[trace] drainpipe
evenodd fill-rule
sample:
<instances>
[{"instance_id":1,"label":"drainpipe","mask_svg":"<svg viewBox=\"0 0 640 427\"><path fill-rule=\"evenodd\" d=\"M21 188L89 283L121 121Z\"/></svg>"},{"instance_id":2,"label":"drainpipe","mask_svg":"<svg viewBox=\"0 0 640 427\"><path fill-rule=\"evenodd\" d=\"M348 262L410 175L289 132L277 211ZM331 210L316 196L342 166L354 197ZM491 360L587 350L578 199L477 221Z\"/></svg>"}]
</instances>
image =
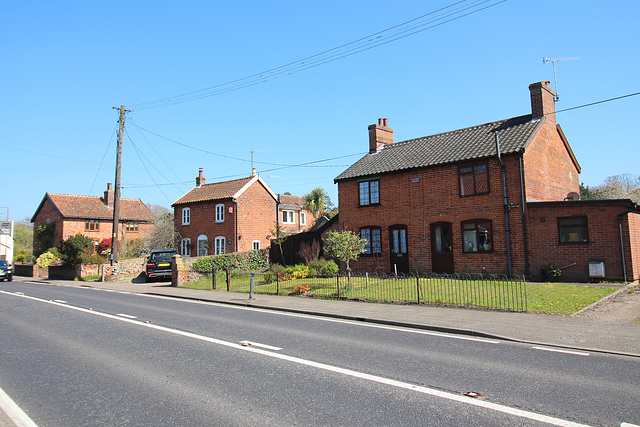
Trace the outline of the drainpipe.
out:
<instances>
[{"instance_id":1,"label":"drainpipe","mask_svg":"<svg viewBox=\"0 0 640 427\"><path fill-rule=\"evenodd\" d=\"M635 208L619 214L618 213L617 217L619 232L621 255L622 266L623 272L624 281L626 284L628 280L627 276L625 258L624 249L624 245L622 229L622 216L628 215L628 214L637 210L637 204Z\"/></svg>"},{"instance_id":2,"label":"drainpipe","mask_svg":"<svg viewBox=\"0 0 640 427\"><path fill-rule=\"evenodd\" d=\"M233 199L234 207L234 215L235 229L234 244L235 248L234 252L239 252L238 235L238 209L237 200Z\"/></svg>"},{"instance_id":3,"label":"drainpipe","mask_svg":"<svg viewBox=\"0 0 640 427\"><path fill-rule=\"evenodd\" d=\"M524 189L524 181L523 162L523 158L522 153L518 156L519 160L520 183L521 199L521 212L522 218L523 240L524 251L525 271L525 277L530 275L529 255L528 242L528 237L526 221L526 199Z\"/></svg>"},{"instance_id":4,"label":"drainpipe","mask_svg":"<svg viewBox=\"0 0 640 427\"><path fill-rule=\"evenodd\" d=\"M507 189L506 176L506 169L501 157L499 136L496 131L495 138L496 148L498 160L501 166L502 174L503 194L505 217L506 236L507 244L508 272L508 276L512 278L513 271L512 266L511 243L510 229L509 214L509 209Z\"/></svg>"}]
</instances>

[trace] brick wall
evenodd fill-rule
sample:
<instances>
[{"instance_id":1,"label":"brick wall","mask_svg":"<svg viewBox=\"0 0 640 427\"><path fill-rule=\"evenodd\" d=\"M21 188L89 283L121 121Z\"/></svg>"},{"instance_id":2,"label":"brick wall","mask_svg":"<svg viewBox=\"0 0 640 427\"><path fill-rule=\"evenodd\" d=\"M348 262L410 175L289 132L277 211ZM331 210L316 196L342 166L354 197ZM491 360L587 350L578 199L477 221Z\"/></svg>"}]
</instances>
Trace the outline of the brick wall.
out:
<instances>
[{"instance_id":1,"label":"brick wall","mask_svg":"<svg viewBox=\"0 0 640 427\"><path fill-rule=\"evenodd\" d=\"M527 148L523 156L526 196L527 201L553 201L564 200L571 191L579 194L579 171L572 159L557 129L549 119L545 118L545 123Z\"/></svg>"},{"instance_id":2,"label":"brick wall","mask_svg":"<svg viewBox=\"0 0 640 427\"><path fill-rule=\"evenodd\" d=\"M622 262L618 221L618 214L628 211L630 204L613 201L584 202L544 203L528 203L530 245L532 249L532 278L541 279L540 269L545 265L551 265L555 267L568 267L562 270L562 281L589 281L589 261L604 261L606 280L623 280ZM637 265L640 260L640 214L632 213L622 217L622 226L625 251L625 258L628 280L632 281L640 279L640 270ZM588 235L588 243L560 243L557 218L583 216L587 217Z\"/></svg>"},{"instance_id":3,"label":"brick wall","mask_svg":"<svg viewBox=\"0 0 640 427\"><path fill-rule=\"evenodd\" d=\"M239 197L238 204L238 233L242 235L238 241L238 252L243 252L253 250L253 241L259 241L261 250L269 247L272 236L272 232L276 227L277 204L275 200L265 188L258 181Z\"/></svg>"},{"instance_id":4,"label":"brick wall","mask_svg":"<svg viewBox=\"0 0 640 427\"><path fill-rule=\"evenodd\" d=\"M432 271L430 225L439 222L447 222L452 224L454 268L456 272L484 272L496 274L508 273L506 232L501 167L496 159L489 159L488 163L490 194L461 197L458 182L458 165L448 165L410 171L380 175L380 206L358 207L358 181L352 180L339 182L340 229L347 229L358 233L362 226L381 226L382 248L382 257L362 257L351 266L353 270L391 271L389 256L390 250L389 227L396 224L407 225L409 268L413 271ZM518 157L508 156L503 159L507 169L507 185L510 204L517 206L510 209L509 218L512 232L511 241L514 274L524 274L524 249L521 230L522 226L520 203L520 178ZM463 253L462 248L462 237L461 222L473 219L492 220L493 238L493 251L488 253Z\"/></svg>"}]
</instances>

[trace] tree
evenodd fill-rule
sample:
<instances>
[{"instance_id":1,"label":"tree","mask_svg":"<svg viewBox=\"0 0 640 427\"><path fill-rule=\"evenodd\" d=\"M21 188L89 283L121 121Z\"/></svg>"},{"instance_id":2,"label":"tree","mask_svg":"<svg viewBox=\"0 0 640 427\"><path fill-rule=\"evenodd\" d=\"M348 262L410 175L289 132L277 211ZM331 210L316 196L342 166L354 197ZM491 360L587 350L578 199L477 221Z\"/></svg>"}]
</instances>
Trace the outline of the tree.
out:
<instances>
[{"instance_id":1,"label":"tree","mask_svg":"<svg viewBox=\"0 0 640 427\"><path fill-rule=\"evenodd\" d=\"M596 200L619 199L630 199L636 203L640 201L640 178L629 173L625 174L612 176L607 177L601 185L591 188L581 184L581 198L584 200Z\"/></svg>"},{"instance_id":2,"label":"tree","mask_svg":"<svg viewBox=\"0 0 640 427\"><path fill-rule=\"evenodd\" d=\"M342 231L334 231L328 231L327 236L324 240L325 246L325 251L330 255L345 263L347 272L350 278L351 271L349 263L352 260L356 262L360 254L364 252L366 240L361 238L353 232L348 230Z\"/></svg>"},{"instance_id":3,"label":"tree","mask_svg":"<svg viewBox=\"0 0 640 427\"><path fill-rule=\"evenodd\" d=\"M33 226L30 224L25 224L21 222L17 222L14 226L14 234L13 238L14 242L14 248L16 251L21 250L28 250L30 251L33 247Z\"/></svg>"},{"instance_id":4,"label":"tree","mask_svg":"<svg viewBox=\"0 0 640 427\"><path fill-rule=\"evenodd\" d=\"M305 203L304 207L310 211L311 211L315 219L316 219L328 209L330 209L333 205L331 202L330 198L324 189L320 187L318 187L303 196Z\"/></svg>"},{"instance_id":5,"label":"tree","mask_svg":"<svg viewBox=\"0 0 640 427\"><path fill-rule=\"evenodd\" d=\"M145 253L149 253L153 250L160 249L177 249L177 243L180 237L179 233L175 229L173 213L167 210L166 212L158 214L156 219L154 222L154 229L153 234L146 244L143 250Z\"/></svg>"}]
</instances>

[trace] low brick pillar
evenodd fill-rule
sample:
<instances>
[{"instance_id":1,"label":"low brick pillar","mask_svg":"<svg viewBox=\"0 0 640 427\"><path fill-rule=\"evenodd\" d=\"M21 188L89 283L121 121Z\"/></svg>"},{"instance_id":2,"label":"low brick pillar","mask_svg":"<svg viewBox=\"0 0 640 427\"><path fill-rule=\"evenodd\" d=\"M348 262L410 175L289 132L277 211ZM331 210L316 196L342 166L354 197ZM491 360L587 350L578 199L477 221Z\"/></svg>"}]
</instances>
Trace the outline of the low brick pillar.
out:
<instances>
[{"instance_id":1,"label":"low brick pillar","mask_svg":"<svg viewBox=\"0 0 640 427\"><path fill-rule=\"evenodd\" d=\"M181 255L177 254L172 257L171 266L172 264L172 286L179 286L187 282L188 282L189 270L188 266L186 266Z\"/></svg>"}]
</instances>

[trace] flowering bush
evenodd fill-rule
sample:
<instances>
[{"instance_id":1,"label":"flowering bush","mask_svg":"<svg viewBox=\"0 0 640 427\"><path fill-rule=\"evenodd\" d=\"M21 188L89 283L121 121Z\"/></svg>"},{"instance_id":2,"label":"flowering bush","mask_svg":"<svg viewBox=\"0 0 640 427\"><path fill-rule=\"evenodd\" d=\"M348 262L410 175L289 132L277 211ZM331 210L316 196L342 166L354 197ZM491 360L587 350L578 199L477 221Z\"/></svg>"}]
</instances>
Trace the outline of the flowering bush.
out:
<instances>
[{"instance_id":1,"label":"flowering bush","mask_svg":"<svg viewBox=\"0 0 640 427\"><path fill-rule=\"evenodd\" d=\"M58 260L57 256L50 252L46 252L42 254L37 258L36 263L39 267L47 267L56 263Z\"/></svg>"},{"instance_id":2,"label":"flowering bush","mask_svg":"<svg viewBox=\"0 0 640 427\"><path fill-rule=\"evenodd\" d=\"M293 288L293 292L297 294L300 294L308 292L310 289L310 285L306 284L298 284Z\"/></svg>"}]
</instances>

